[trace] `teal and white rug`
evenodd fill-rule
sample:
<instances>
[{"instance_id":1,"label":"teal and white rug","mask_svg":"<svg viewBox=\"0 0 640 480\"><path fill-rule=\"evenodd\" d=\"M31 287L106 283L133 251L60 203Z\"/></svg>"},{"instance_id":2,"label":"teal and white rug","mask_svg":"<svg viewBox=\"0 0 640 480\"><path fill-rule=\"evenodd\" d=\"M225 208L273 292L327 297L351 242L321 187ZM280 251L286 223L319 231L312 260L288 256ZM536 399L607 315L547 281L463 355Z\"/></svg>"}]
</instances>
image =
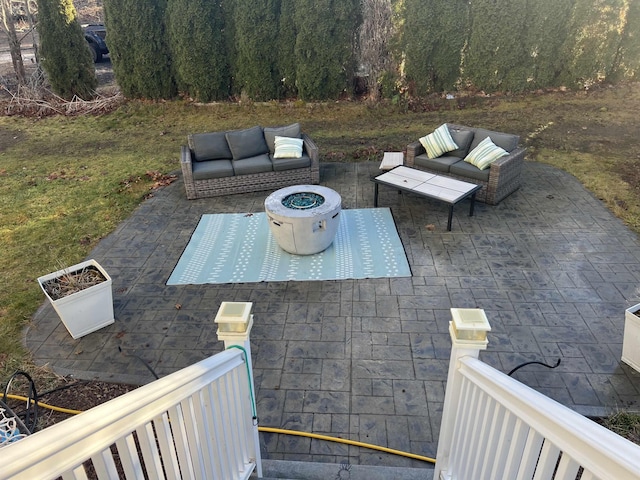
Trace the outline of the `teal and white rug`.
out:
<instances>
[{"instance_id":1,"label":"teal and white rug","mask_svg":"<svg viewBox=\"0 0 640 480\"><path fill-rule=\"evenodd\" d=\"M411 277L411 271L391 213L388 208L342 210L337 233L332 245L322 252L311 255L296 255L288 253L280 248L271 233L265 213L243 214L211 214L203 215L166 285L244 283L270 281L300 281L400 277Z\"/></svg>"}]
</instances>

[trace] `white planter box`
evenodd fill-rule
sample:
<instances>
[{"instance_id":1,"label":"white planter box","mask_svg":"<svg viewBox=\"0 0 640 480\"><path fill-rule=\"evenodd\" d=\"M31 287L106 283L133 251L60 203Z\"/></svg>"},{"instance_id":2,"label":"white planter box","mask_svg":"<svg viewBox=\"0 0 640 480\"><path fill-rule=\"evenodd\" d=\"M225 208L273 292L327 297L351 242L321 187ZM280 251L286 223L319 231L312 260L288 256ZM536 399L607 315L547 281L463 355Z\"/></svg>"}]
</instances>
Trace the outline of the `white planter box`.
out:
<instances>
[{"instance_id":1,"label":"white planter box","mask_svg":"<svg viewBox=\"0 0 640 480\"><path fill-rule=\"evenodd\" d=\"M625 310L625 323L623 339L622 361L626 363L640 373L640 318L636 315L640 310L640 304L638 304Z\"/></svg>"},{"instance_id":2,"label":"white planter box","mask_svg":"<svg viewBox=\"0 0 640 480\"><path fill-rule=\"evenodd\" d=\"M112 287L112 279L102 267L94 260L89 260L78 264L38 278L41 288L59 316L61 320L73 338L76 339L95 331L114 322ZM79 270L88 266L93 266L99 270L106 279L106 281L90 287L57 300L52 300L44 288L43 283L67 273Z\"/></svg>"}]
</instances>

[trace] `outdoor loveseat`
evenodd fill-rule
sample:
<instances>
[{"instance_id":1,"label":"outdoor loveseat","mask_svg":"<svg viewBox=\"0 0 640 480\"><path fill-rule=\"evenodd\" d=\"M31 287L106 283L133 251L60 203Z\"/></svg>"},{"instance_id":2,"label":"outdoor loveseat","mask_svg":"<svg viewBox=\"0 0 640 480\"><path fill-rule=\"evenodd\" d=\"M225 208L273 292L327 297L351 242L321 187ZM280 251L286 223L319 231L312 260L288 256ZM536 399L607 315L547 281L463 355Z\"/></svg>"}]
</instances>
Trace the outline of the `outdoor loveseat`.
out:
<instances>
[{"instance_id":1,"label":"outdoor loveseat","mask_svg":"<svg viewBox=\"0 0 640 480\"><path fill-rule=\"evenodd\" d=\"M266 127L256 126L248 129L219 132L192 134L187 136L188 144L181 147L181 166L187 198L192 199L267 190L275 190L287 186L299 184L319 184L319 163L318 148L308 135L302 133L299 123L280 127Z\"/></svg>"},{"instance_id":2,"label":"outdoor loveseat","mask_svg":"<svg viewBox=\"0 0 640 480\"><path fill-rule=\"evenodd\" d=\"M495 205L519 188L521 181L521 174L524 161L525 149L518 146L520 136L510 134L452 124L444 124L441 128L447 128L455 145L449 146L458 148L446 151L438 156L429 155L423 143L425 139L408 144L405 165L439 175L443 175L483 186L476 194L476 199L487 204ZM469 161L468 155L488 137L491 143L507 152L487 165L480 163L480 168ZM444 144L441 139L437 139L440 145ZM439 153L437 147L435 153Z\"/></svg>"}]
</instances>

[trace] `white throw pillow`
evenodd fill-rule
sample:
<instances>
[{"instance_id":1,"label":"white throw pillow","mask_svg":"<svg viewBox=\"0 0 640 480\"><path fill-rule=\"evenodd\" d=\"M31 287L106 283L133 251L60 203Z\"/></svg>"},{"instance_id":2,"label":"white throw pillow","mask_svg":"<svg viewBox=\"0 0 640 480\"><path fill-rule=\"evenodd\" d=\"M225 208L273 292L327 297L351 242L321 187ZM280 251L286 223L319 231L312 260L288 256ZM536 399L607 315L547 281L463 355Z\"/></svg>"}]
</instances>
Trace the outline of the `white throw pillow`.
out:
<instances>
[{"instance_id":1,"label":"white throw pillow","mask_svg":"<svg viewBox=\"0 0 640 480\"><path fill-rule=\"evenodd\" d=\"M494 144L490 137L486 137L465 157L464 161L469 163L475 166L481 170L488 168L495 160L508 154L508 152L500 147Z\"/></svg>"},{"instance_id":2,"label":"white throw pillow","mask_svg":"<svg viewBox=\"0 0 640 480\"><path fill-rule=\"evenodd\" d=\"M446 124L443 124L432 133L419 139L420 142L425 149L428 157L431 159L436 158L448 152L455 150L459 148L451 136L450 132Z\"/></svg>"},{"instance_id":3,"label":"white throw pillow","mask_svg":"<svg viewBox=\"0 0 640 480\"><path fill-rule=\"evenodd\" d=\"M275 136L274 145L275 145L274 158L302 158L303 140L298 138Z\"/></svg>"}]
</instances>

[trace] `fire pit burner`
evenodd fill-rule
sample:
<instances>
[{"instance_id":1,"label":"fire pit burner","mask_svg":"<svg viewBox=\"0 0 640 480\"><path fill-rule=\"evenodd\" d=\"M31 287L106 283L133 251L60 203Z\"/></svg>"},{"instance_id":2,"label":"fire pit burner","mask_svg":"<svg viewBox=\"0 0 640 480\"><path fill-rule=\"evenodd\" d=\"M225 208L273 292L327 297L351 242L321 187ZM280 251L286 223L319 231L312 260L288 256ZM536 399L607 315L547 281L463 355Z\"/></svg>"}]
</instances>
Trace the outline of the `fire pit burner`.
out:
<instances>
[{"instance_id":1,"label":"fire pit burner","mask_svg":"<svg viewBox=\"0 0 640 480\"><path fill-rule=\"evenodd\" d=\"M319 194L311 192L296 192L298 193L293 193L283 198L282 203L285 207L295 209L305 210L317 207L323 204L325 200L323 196Z\"/></svg>"}]
</instances>

